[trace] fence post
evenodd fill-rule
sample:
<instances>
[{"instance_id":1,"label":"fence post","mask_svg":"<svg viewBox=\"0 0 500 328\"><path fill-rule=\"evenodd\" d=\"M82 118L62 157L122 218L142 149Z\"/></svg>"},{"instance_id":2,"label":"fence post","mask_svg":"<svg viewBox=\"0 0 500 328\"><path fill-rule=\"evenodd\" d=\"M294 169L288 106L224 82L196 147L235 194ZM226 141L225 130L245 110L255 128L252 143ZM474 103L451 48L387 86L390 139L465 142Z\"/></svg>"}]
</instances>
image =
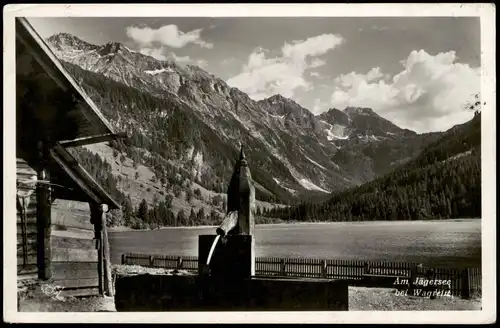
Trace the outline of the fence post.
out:
<instances>
[{"instance_id":1,"label":"fence post","mask_svg":"<svg viewBox=\"0 0 500 328\"><path fill-rule=\"evenodd\" d=\"M321 265L322 263L322 278L327 278L327 262L326 260L322 260Z\"/></svg>"},{"instance_id":2,"label":"fence post","mask_svg":"<svg viewBox=\"0 0 500 328\"><path fill-rule=\"evenodd\" d=\"M154 265L154 256L150 255L152 256L149 256L149 264L152 268Z\"/></svg>"},{"instance_id":3,"label":"fence post","mask_svg":"<svg viewBox=\"0 0 500 328\"><path fill-rule=\"evenodd\" d=\"M413 291L415 286L414 283L417 277L418 267L413 265L410 270L410 275L408 283L409 290L412 291Z\"/></svg>"},{"instance_id":4,"label":"fence post","mask_svg":"<svg viewBox=\"0 0 500 328\"><path fill-rule=\"evenodd\" d=\"M183 264L183 260L182 257L179 256L177 260L177 269L181 269Z\"/></svg>"},{"instance_id":5,"label":"fence post","mask_svg":"<svg viewBox=\"0 0 500 328\"><path fill-rule=\"evenodd\" d=\"M467 269L462 270L462 279L461 294L462 298L469 299L470 297L470 289L469 272L469 268L465 268Z\"/></svg>"},{"instance_id":6,"label":"fence post","mask_svg":"<svg viewBox=\"0 0 500 328\"><path fill-rule=\"evenodd\" d=\"M368 262L365 262L364 265L364 274L369 274L370 272L370 266Z\"/></svg>"},{"instance_id":7,"label":"fence post","mask_svg":"<svg viewBox=\"0 0 500 328\"><path fill-rule=\"evenodd\" d=\"M285 264L285 259L281 259L280 264L280 268L281 274L282 276L286 276L286 272L285 268L286 262Z\"/></svg>"},{"instance_id":8,"label":"fence post","mask_svg":"<svg viewBox=\"0 0 500 328\"><path fill-rule=\"evenodd\" d=\"M127 264L127 256L126 254L122 254L121 259L121 264L123 265Z\"/></svg>"}]
</instances>

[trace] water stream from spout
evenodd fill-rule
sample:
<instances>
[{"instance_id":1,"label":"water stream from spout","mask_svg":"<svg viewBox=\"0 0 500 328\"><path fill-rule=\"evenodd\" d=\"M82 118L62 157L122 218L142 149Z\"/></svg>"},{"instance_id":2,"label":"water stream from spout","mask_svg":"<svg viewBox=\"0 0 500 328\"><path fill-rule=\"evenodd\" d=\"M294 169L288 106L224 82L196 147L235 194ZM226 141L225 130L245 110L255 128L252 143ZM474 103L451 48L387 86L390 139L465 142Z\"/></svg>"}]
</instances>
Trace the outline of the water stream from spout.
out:
<instances>
[{"instance_id":1,"label":"water stream from spout","mask_svg":"<svg viewBox=\"0 0 500 328\"><path fill-rule=\"evenodd\" d=\"M217 235L211 247L207 260L206 264L209 265L210 262L215 249L217 243L221 236L222 235Z\"/></svg>"}]
</instances>

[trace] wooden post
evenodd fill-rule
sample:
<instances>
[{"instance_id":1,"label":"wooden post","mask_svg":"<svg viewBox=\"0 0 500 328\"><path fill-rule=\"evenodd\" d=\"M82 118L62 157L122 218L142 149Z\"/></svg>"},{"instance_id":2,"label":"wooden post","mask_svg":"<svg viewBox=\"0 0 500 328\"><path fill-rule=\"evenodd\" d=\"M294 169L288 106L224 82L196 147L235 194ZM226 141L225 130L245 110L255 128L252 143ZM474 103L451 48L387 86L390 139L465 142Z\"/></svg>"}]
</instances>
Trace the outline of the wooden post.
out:
<instances>
[{"instance_id":1,"label":"wooden post","mask_svg":"<svg viewBox=\"0 0 500 328\"><path fill-rule=\"evenodd\" d=\"M368 262L365 262L364 267L364 272L365 274L369 274L370 272L370 266Z\"/></svg>"},{"instance_id":2,"label":"wooden post","mask_svg":"<svg viewBox=\"0 0 500 328\"><path fill-rule=\"evenodd\" d=\"M154 267L154 256L150 255L152 256L149 256L149 263L150 267Z\"/></svg>"},{"instance_id":3,"label":"wooden post","mask_svg":"<svg viewBox=\"0 0 500 328\"><path fill-rule=\"evenodd\" d=\"M461 282L462 280L461 293L461 297L467 299L471 298L470 297L470 288L469 273L469 269L467 268L462 271L462 277Z\"/></svg>"},{"instance_id":4,"label":"wooden post","mask_svg":"<svg viewBox=\"0 0 500 328\"><path fill-rule=\"evenodd\" d=\"M179 256L177 260L177 269L181 269L183 264L183 260L182 257Z\"/></svg>"},{"instance_id":5,"label":"wooden post","mask_svg":"<svg viewBox=\"0 0 500 328\"><path fill-rule=\"evenodd\" d=\"M103 267L104 279L104 290L109 296L113 296L114 292L112 282L111 267L110 254L109 243L107 231L107 217L108 207L106 204L102 204L100 207L102 218L102 234L103 240L102 238L103 251L102 249L103 257L103 263L104 269Z\"/></svg>"},{"instance_id":6,"label":"wooden post","mask_svg":"<svg viewBox=\"0 0 500 328\"><path fill-rule=\"evenodd\" d=\"M280 271L282 276L286 276L286 272L285 267L286 266L285 259L281 259L280 264Z\"/></svg>"},{"instance_id":7,"label":"wooden post","mask_svg":"<svg viewBox=\"0 0 500 328\"><path fill-rule=\"evenodd\" d=\"M322 278L327 278L327 262L326 260L322 260L321 265L322 263Z\"/></svg>"},{"instance_id":8,"label":"wooden post","mask_svg":"<svg viewBox=\"0 0 500 328\"><path fill-rule=\"evenodd\" d=\"M104 281L103 250L103 246L102 239L103 241L102 230L102 217L100 208L94 203L90 203L91 213L91 222L94 226L94 232L96 241L96 245L98 254L98 275L99 281L98 279L99 294L104 296Z\"/></svg>"},{"instance_id":9,"label":"wooden post","mask_svg":"<svg viewBox=\"0 0 500 328\"><path fill-rule=\"evenodd\" d=\"M126 254L122 254L121 259L121 264L123 265L127 264L127 256Z\"/></svg>"},{"instance_id":10,"label":"wooden post","mask_svg":"<svg viewBox=\"0 0 500 328\"><path fill-rule=\"evenodd\" d=\"M363 272L363 277L362 279L364 284L368 284L371 280L371 276L370 278L368 275L370 272L370 266L368 262L366 262L364 263Z\"/></svg>"},{"instance_id":11,"label":"wooden post","mask_svg":"<svg viewBox=\"0 0 500 328\"><path fill-rule=\"evenodd\" d=\"M37 184L36 190L37 208L37 251L37 258L38 276L40 279L47 280L52 277L51 258L51 197L50 186L46 184ZM51 180L47 168L48 158L48 144L41 141L38 144L39 166L37 170L37 176L38 180Z\"/></svg>"}]
</instances>

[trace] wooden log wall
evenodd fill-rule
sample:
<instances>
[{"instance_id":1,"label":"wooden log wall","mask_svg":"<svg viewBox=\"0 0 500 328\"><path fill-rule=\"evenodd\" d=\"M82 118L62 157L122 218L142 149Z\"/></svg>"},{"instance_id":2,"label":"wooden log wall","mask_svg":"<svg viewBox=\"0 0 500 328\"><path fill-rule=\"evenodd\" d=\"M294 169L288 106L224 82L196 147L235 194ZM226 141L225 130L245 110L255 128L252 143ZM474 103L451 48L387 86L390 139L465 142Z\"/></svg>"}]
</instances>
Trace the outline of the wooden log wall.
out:
<instances>
[{"instance_id":1,"label":"wooden log wall","mask_svg":"<svg viewBox=\"0 0 500 328\"><path fill-rule=\"evenodd\" d=\"M52 205L52 222L51 235L53 279L55 284L64 288L60 294L62 296L81 296L98 295L99 278L98 271L98 251L95 246L94 233L94 227L90 222L90 213L89 204L78 202L62 200L56 200Z\"/></svg>"},{"instance_id":2,"label":"wooden log wall","mask_svg":"<svg viewBox=\"0 0 500 328\"><path fill-rule=\"evenodd\" d=\"M34 191L35 185L34 183L30 188L28 185L19 187L21 193L28 193L31 188L33 188L33 193L27 198L27 206L24 219L22 217L22 211L18 206L17 210L17 217L16 221L17 225L17 273L19 277L32 278L37 278L37 239L36 210L37 206L36 201L36 195ZM22 181L32 179L30 178L37 175L36 171L32 168L22 159L17 159L17 179Z\"/></svg>"}]
</instances>

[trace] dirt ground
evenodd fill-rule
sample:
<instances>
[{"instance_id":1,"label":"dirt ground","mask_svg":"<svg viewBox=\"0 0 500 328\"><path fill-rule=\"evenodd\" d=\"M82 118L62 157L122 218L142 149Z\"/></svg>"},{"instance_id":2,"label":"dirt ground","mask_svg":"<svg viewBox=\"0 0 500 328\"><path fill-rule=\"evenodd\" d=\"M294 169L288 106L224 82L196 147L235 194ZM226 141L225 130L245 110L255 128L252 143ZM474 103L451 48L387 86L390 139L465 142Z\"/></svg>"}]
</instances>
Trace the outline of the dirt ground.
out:
<instances>
[{"instance_id":1,"label":"dirt ground","mask_svg":"<svg viewBox=\"0 0 500 328\"><path fill-rule=\"evenodd\" d=\"M467 300L456 297L438 297L434 299L410 296L397 296L392 288L381 288L349 287L349 311L448 311L471 310L481 310L481 299L479 295ZM38 280L18 282L18 290L19 298L18 311L23 312L115 312L114 297L51 297L44 293ZM182 271L146 268L139 266L125 266L117 265L113 267L113 273L124 274L138 274L147 272L151 274L185 275L190 273Z\"/></svg>"},{"instance_id":2,"label":"dirt ground","mask_svg":"<svg viewBox=\"0 0 500 328\"><path fill-rule=\"evenodd\" d=\"M112 312L116 311L113 297L101 297L97 296L93 297L55 297L47 295L42 291L41 283L35 282L30 284L28 288L18 288L18 311L21 312Z\"/></svg>"}]
</instances>

